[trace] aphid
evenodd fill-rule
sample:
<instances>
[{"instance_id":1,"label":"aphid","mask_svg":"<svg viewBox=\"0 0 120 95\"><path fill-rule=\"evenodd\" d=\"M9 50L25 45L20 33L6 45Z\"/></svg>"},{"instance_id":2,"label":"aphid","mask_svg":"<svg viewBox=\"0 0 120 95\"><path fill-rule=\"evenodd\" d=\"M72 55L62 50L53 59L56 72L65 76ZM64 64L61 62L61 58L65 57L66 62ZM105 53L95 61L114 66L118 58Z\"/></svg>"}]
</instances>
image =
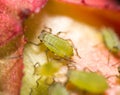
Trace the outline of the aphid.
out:
<instances>
[{"instance_id":1,"label":"aphid","mask_svg":"<svg viewBox=\"0 0 120 95\"><path fill-rule=\"evenodd\" d=\"M70 44L69 41L61 38L56 35L52 34L51 31L52 31L51 28L47 28L43 29L38 37L38 38L40 41L40 42L44 44L48 49L49 50L59 57L63 58L64 59L68 60L75 54L73 53L74 49L75 49L77 56L80 57L78 54L78 53L74 47L72 47L74 46Z\"/></svg>"},{"instance_id":2,"label":"aphid","mask_svg":"<svg viewBox=\"0 0 120 95\"><path fill-rule=\"evenodd\" d=\"M120 50L120 42L119 38L113 29L109 28L105 28L105 27L101 29L103 37L103 39L105 43L105 44L110 51L115 54L119 54L118 53Z\"/></svg>"},{"instance_id":3,"label":"aphid","mask_svg":"<svg viewBox=\"0 0 120 95\"><path fill-rule=\"evenodd\" d=\"M69 82L73 84L75 86L82 90L84 90L91 93L97 94L104 93L104 92L108 87L108 85L105 78L103 76L96 74L98 73L90 72L80 71L74 70L70 70L68 74L69 80Z\"/></svg>"},{"instance_id":4,"label":"aphid","mask_svg":"<svg viewBox=\"0 0 120 95\"><path fill-rule=\"evenodd\" d=\"M43 79L45 81L46 84L50 84L54 82L54 77L56 72L57 73L59 71L62 65L62 64L60 64L60 62L54 60L51 60L45 63L41 66L41 65L38 65L38 63L34 65L34 75L36 75L39 76L39 79L36 82L38 84L39 80ZM38 65L38 66L37 65Z\"/></svg>"},{"instance_id":5,"label":"aphid","mask_svg":"<svg viewBox=\"0 0 120 95\"><path fill-rule=\"evenodd\" d=\"M38 64L35 64L34 69L34 74L36 75L43 76L47 76L45 77L50 76L54 76L55 73L58 72L58 71L62 65L61 63L60 65L58 61L52 61L54 60L44 63L41 67L40 65L36 66Z\"/></svg>"}]
</instances>

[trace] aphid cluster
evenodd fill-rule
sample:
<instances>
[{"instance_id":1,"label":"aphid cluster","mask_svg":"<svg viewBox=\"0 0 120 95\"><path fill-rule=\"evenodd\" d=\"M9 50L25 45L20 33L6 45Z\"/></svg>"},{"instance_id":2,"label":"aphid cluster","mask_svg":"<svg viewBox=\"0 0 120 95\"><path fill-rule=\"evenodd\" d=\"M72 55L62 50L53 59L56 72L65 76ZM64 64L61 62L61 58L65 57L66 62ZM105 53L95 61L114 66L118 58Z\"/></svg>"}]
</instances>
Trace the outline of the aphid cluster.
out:
<instances>
[{"instance_id":1,"label":"aphid cluster","mask_svg":"<svg viewBox=\"0 0 120 95\"><path fill-rule=\"evenodd\" d=\"M45 82L48 83L50 78L52 78L52 82L51 80L50 85L53 81L54 83L54 74L59 70L61 66L60 66L59 62L73 62L72 59L73 54L74 56L74 50L75 50L78 57L80 57L77 52L73 45L71 43L70 44L68 40L63 39L58 36L59 33L60 35L60 31L57 35L52 34L51 32L52 32L51 28L47 28L43 29L38 37L38 39L41 41L39 42L41 43L37 44L30 42L31 43L38 46L42 44L45 46L46 46L47 50L46 51L47 61L44 65L36 67L35 65L34 68L34 74L40 76L40 78L35 82L37 83L37 87L39 87L39 82L43 76L47 77L45 78ZM51 53L55 56L49 56L49 53ZM69 65L67 64L65 65L68 65L68 69L69 67ZM71 64L70 68L72 66ZM33 93L32 91L31 93Z\"/></svg>"},{"instance_id":2,"label":"aphid cluster","mask_svg":"<svg viewBox=\"0 0 120 95\"><path fill-rule=\"evenodd\" d=\"M55 82L55 81L50 84L49 86L50 86L48 90L48 95L64 95L62 94L68 95L69 91L65 89L66 84L70 83L81 90L84 90L91 93L100 94L104 92L108 87L108 86L104 77L96 73L90 72L89 73L84 71L77 71L74 69L70 70L68 66L68 80L64 86L61 84ZM61 38L56 35L52 34L50 28L46 28L42 30L38 38L41 42L41 43L37 45L43 44L45 45L49 52L53 53L54 55L58 57L57 63L59 61L61 61L61 59L71 62L71 59L74 54L74 51L75 49L73 45L68 42L70 41ZM48 56L48 51L46 54L48 59L46 63L43 66L39 67L35 67L35 74L42 76L48 76L46 77L53 76L58 71L60 67L59 65L54 65L56 64L53 60L55 60L57 59L53 58L52 59L52 61L49 61L50 58ZM32 93L34 93L34 91L39 90L40 82L42 80L38 80L37 83L38 84L37 86ZM115 51L117 51L112 49L115 47L108 44L107 45L111 51L112 50ZM105 39L106 43L109 43L109 41ZM79 58L79 56L76 50L77 57L78 56ZM103 34L104 36L104 33L106 38L106 34L104 32ZM72 65L67 65L70 66ZM115 45L116 47L116 43ZM72 67L74 67L73 65ZM89 82L88 80L89 78ZM111 38L110 39L111 41ZM47 83L47 80L46 81Z\"/></svg>"}]
</instances>

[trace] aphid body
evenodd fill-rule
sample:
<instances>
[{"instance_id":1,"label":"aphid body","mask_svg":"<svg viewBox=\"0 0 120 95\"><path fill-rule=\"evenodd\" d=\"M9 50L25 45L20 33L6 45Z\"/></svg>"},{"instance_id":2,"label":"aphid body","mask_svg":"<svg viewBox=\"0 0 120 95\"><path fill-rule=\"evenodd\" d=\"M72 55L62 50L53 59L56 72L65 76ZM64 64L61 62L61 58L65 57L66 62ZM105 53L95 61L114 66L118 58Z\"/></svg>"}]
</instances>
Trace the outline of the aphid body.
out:
<instances>
[{"instance_id":1,"label":"aphid body","mask_svg":"<svg viewBox=\"0 0 120 95\"><path fill-rule=\"evenodd\" d=\"M58 56L66 59L71 57L72 55L73 57L73 48L71 44L66 40L61 38L56 35L54 35L49 32L45 30L42 30L38 38L40 39L40 40L47 48Z\"/></svg>"},{"instance_id":2,"label":"aphid body","mask_svg":"<svg viewBox=\"0 0 120 95\"><path fill-rule=\"evenodd\" d=\"M102 31L103 39L107 47L112 53L117 54L120 50L120 41L117 35L114 31L113 29L109 28L102 28Z\"/></svg>"},{"instance_id":3,"label":"aphid body","mask_svg":"<svg viewBox=\"0 0 120 95\"><path fill-rule=\"evenodd\" d=\"M69 80L72 84L80 89L90 92L96 94L104 93L104 92L108 87L108 85L105 78L102 76L94 72L90 72L80 71L74 70L70 70L68 74Z\"/></svg>"}]
</instances>

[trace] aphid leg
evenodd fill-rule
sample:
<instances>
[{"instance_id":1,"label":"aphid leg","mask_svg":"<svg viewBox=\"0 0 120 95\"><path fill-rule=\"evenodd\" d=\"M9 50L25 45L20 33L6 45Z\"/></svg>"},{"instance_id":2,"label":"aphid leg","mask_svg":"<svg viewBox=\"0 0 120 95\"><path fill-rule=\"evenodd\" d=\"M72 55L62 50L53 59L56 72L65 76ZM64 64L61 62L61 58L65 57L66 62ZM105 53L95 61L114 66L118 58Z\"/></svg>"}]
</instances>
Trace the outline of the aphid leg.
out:
<instances>
[{"instance_id":1,"label":"aphid leg","mask_svg":"<svg viewBox=\"0 0 120 95\"><path fill-rule=\"evenodd\" d=\"M39 80L43 77L41 76L36 80L36 84L38 88L39 86Z\"/></svg>"},{"instance_id":2,"label":"aphid leg","mask_svg":"<svg viewBox=\"0 0 120 95\"><path fill-rule=\"evenodd\" d=\"M48 54L49 50L47 48L45 52L46 54L47 62L49 62L49 59Z\"/></svg>"},{"instance_id":3,"label":"aphid leg","mask_svg":"<svg viewBox=\"0 0 120 95\"><path fill-rule=\"evenodd\" d=\"M76 54L79 58L81 58L77 50L78 49L74 47Z\"/></svg>"},{"instance_id":4,"label":"aphid leg","mask_svg":"<svg viewBox=\"0 0 120 95\"><path fill-rule=\"evenodd\" d=\"M71 39L67 39L72 45L75 51L76 55L80 58L81 58L76 47L74 45Z\"/></svg>"},{"instance_id":5,"label":"aphid leg","mask_svg":"<svg viewBox=\"0 0 120 95\"><path fill-rule=\"evenodd\" d=\"M56 35L58 36L62 33L64 32L59 31L59 33L58 31Z\"/></svg>"}]
</instances>

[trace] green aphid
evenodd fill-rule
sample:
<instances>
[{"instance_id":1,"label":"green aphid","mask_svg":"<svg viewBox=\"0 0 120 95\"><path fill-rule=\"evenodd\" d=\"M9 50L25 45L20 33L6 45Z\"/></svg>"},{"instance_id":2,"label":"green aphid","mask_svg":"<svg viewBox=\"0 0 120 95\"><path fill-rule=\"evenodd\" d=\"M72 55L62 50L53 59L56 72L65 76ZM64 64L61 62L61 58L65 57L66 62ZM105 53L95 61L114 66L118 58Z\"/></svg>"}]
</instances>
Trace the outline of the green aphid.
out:
<instances>
[{"instance_id":1,"label":"green aphid","mask_svg":"<svg viewBox=\"0 0 120 95\"><path fill-rule=\"evenodd\" d=\"M113 29L109 28L105 28L105 27L101 29L103 37L103 39L107 47L112 53L117 54L120 50L120 41L118 36Z\"/></svg>"},{"instance_id":2,"label":"green aphid","mask_svg":"<svg viewBox=\"0 0 120 95\"><path fill-rule=\"evenodd\" d=\"M68 42L70 41L61 38L56 35L55 35L51 33L51 29L49 28L46 29L46 28L42 30L38 38L39 38L40 41L51 51L56 55L63 58L64 59L68 59L70 58L74 55L73 50L73 46Z\"/></svg>"},{"instance_id":3,"label":"green aphid","mask_svg":"<svg viewBox=\"0 0 120 95\"><path fill-rule=\"evenodd\" d=\"M69 70L68 77L69 75L69 80L72 84L80 89L91 93L98 94L104 93L104 92L108 87L108 85L105 78L103 76L99 75L98 74L93 72L89 72L79 71L71 70L70 72Z\"/></svg>"},{"instance_id":4,"label":"green aphid","mask_svg":"<svg viewBox=\"0 0 120 95\"><path fill-rule=\"evenodd\" d=\"M69 93L63 85L59 83L53 83L55 84L51 85L48 91L49 93L49 95L71 95Z\"/></svg>"},{"instance_id":5,"label":"green aphid","mask_svg":"<svg viewBox=\"0 0 120 95\"><path fill-rule=\"evenodd\" d=\"M34 68L34 74L42 76L47 76L45 77L52 76L60 69L61 66L62 65L57 62L59 61L50 61L45 63L41 66L38 66Z\"/></svg>"},{"instance_id":6,"label":"green aphid","mask_svg":"<svg viewBox=\"0 0 120 95\"><path fill-rule=\"evenodd\" d=\"M36 66L37 64L34 66L34 75L40 76L39 77L36 82L38 86L39 81L44 80L45 83L49 85L53 83L54 81L55 73L57 73L60 69L61 65L62 66L58 61L52 61L54 60L50 61L49 61L45 63L41 66L39 65L40 66Z\"/></svg>"}]
</instances>

